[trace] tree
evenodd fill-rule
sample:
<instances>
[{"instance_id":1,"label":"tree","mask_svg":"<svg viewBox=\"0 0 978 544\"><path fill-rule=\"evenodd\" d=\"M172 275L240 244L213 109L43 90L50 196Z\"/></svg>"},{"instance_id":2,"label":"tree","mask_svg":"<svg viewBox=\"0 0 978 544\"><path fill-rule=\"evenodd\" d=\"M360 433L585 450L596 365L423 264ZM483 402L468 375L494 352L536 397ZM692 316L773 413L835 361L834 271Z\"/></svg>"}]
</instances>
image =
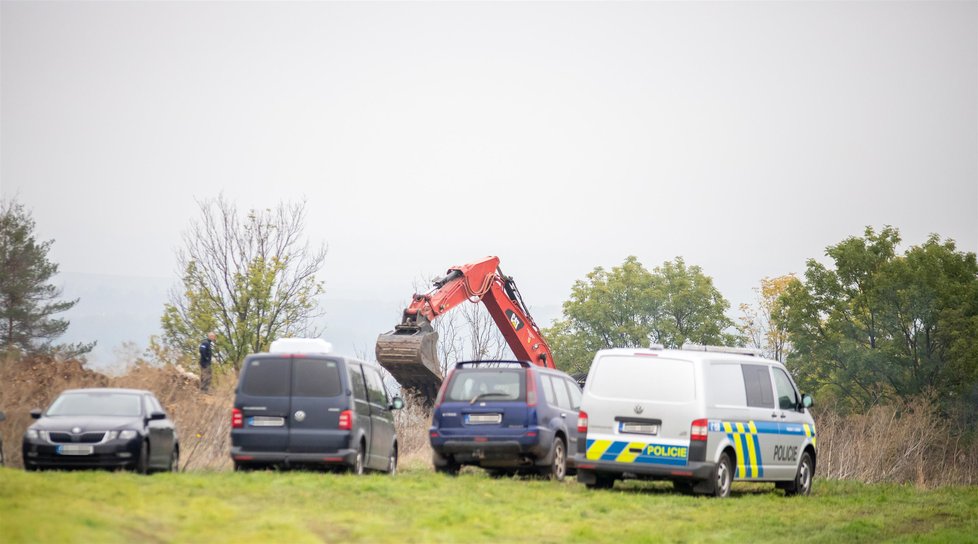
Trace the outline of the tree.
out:
<instances>
[{"instance_id":1,"label":"tree","mask_svg":"<svg viewBox=\"0 0 978 544\"><path fill-rule=\"evenodd\" d=\"M756 299L755 305L740 304L741 316L737 319L740 323L737 327L746 346L761 350L765 357L784 362L790 350L786 320L786 309L780 298L787 290L789 286L798 281L793 273L773 278L762 278L759 287L754 288Z\"/></svg>"},{"instance_id":2,"label":"tree","mask_svg":"<svg viewBox=\"0 0 978 544\"><path fill-rule=\"evenodd\" d=\"M974 253L957 252L954 242L931 235L925 243L898 255L899 231L888 226L878 233L868 226L863 237L851 237L827 248L826 254L835 264L832 270L814 260L808 260L804 283L792 284L781 297L789 336L796 353L789 361L804 389L817 390L847 408L862 409L879 402L895 399L909 400L934 387L948 400L975 392L978 380L978 266Z\"/></svg>"},{"instance_id":3,"label":"tree","mask_svg":"<svg viewBox=\"0 0 978 544\"><path fill-rule=\"evenodd\" d=\"M326 246L312 247L303 238L305 219L305 203L280 203L275 209L251 210L241 217L235 205L222 197L198 202L201 215L183 235L185 248L177 253L178 266L182 273L182 288L171 292L162 317L163 341L171 347L193 353L206 331L218 332L217 359L220 364L232 364L236 370L247 353L267 350L276 338L291 336L318 336L314 320L323 315L316 298L324 292L323 284L315 278L325 260Z\"/></svg>"},{"instance_id":4,"label":"tree","mask_svg":"<svg viewBox=\"0 0 978 544\"><path fill-rule=\"evenodd\" d=\"M730 345L735 337L724 332L733 323L724 314L730 305L698 266L687 266L681 256L649 271L632 255L621 264L609 271L597 266L585 279L574 282L570 299L563 304L563 317L543 332L555 353L555 359L562 368L573 373L586 372L596 350L615 347L645 347L656 343L676 348L687 342Z\"/></svg>"},{"instance_id":5,"label":"tree","mask_svg":"<svg viewBox=\"0 0 978 544\"><path fill-rule=\"evenodd\" d=\"M95 343L86 344L54 345L54 340L65 333L69 325L68 319L52 317L73 308L78 300L59 300L63 291L49 282L57 274L59 266L48 259L48 252L54 240L38 241L35 237L35 222L23 205L15 201L4 200L0 205L0 330L0 349L6 352L29 353L56 353L66 357L78 356L91 351Z\"/></svg>"}]
</instances>

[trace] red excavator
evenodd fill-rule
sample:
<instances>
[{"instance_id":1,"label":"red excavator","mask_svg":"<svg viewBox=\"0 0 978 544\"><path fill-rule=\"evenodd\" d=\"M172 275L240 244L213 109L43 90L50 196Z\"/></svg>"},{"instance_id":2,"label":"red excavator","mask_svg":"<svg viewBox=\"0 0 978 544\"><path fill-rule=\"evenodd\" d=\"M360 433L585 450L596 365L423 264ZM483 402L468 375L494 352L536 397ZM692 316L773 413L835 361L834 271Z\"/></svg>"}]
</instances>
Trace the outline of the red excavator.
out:
<instances>
[{"instance_id":1,"label":"red excavator","mask_svg":"<svg viewBox=\"0 0 978 544\"><path fill-rule=\"evenodd\" d=\"M504 275L499 267L499 258L492 256L473 263L450 268L446 275L434 281L432 290L425 294L415 294L409 307L404 310L402 321L390 332L379 335L376 345L376 359L402 386L430 402L434 399L443 378L436 350L438 336L431 323L434 319L466 301L476 303L482 301L517 359L528 361L544 367L555 368L551 350L529 313L512 278Z\"/></svg>"}]
</instances>

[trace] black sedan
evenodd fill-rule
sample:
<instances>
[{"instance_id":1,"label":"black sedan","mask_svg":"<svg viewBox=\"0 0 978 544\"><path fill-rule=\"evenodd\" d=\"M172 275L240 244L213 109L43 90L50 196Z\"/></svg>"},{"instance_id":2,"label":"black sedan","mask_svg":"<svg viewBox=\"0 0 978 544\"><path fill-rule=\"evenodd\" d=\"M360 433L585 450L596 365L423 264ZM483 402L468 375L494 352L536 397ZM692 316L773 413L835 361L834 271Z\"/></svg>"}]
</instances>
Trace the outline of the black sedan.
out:
<instances>
[{"instance_id":1,"label":"black sedan","mask_svg":"<svg viewBox=\"0 0 978 544\"><path fill-rule=\"evenodd\" d=\"M23 439L23 456L25 469L29 471L47 468L127 468L143 473L160 470L177 471L179 455L179 444L174 426L153 394L144 390L103 388L99 389L80 389L64 391L45 412L33 410L30 415L39 420L29 427Z\"/></svg>"}]
</instances>

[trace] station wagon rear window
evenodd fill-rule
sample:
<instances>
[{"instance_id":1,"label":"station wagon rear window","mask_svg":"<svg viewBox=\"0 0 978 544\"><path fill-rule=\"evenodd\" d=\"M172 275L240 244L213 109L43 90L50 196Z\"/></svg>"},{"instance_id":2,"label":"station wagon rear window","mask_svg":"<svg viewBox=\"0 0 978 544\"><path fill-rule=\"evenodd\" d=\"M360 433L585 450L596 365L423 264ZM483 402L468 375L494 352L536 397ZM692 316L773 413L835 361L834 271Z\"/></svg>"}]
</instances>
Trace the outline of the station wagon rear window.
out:
<instances>
[{"instance_id":1,"label":"station wagon rear window","mask_svg":"<svg viewBox=\"0 0 978 544\"><path fill-rule=\"evenodd\" d=\"M452 381L446 393L445 401L462 402L484 401L488 402L511 401L520 401L524 399L524 373L517 370L494 370L474 370L454 374Z\"/></svg>"},{"instance_id":2,"label":"station wagon rear window","mask_svg":"<svg viewBox=\"0 0 978 544\"><path fill-rule=\"evenodd\" d=\"M591 375L590 391L597 396L644 400L658 402L687 402L695 399L694 370L692 362L658 357L640 357L611 355L600 358L595 364L600 365Z\"/></svg>"}]
</instances>

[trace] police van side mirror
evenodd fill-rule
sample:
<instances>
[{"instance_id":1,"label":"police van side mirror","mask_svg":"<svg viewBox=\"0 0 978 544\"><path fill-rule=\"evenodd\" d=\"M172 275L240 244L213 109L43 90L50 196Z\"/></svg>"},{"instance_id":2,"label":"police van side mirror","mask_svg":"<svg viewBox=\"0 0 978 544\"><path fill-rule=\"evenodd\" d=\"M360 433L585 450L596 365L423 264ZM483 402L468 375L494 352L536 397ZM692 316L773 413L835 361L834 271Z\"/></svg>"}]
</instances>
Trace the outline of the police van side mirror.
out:
<instances>
[{"instance_id":1,"label":"police van side mirror","mask_svg":"<svg viewBox=\"0 0 978 544\"><path fill-rule=\"evenodd\" d=\"M803 408L809 408L813 406L813 400L811 396L807 394L803 394L802 397L802 401L801 403Z\"/></svg>"}]
</instances>

